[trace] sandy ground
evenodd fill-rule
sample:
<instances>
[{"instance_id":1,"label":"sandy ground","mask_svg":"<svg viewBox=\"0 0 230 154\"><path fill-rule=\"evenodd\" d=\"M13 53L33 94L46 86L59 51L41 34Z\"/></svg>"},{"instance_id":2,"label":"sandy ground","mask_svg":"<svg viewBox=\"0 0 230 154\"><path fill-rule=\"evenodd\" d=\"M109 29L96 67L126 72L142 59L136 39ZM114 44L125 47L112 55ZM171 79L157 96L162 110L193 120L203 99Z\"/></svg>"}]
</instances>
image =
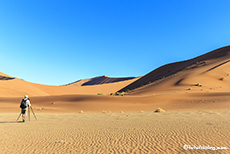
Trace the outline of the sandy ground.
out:
<instances>
[{"instance_id":1,"label":"sandy ground","mask_svg":"<svg viewBox=\"0 0 230 154\"><path fill-rule=\"evenodd\" d=\"M223 110L207 111L201 110L199 111L169 112L162 113L146 112L126 113L128 112L120 113L66 113L62 114L58 113L37 113L37 122L31 114L31 121L25 123L15 121L18 116L18 113L0 113L0 153L8 154L41 153L62 153L123 153L192 153L230 153L230 134L229 130L230 126L230 110ZM225 150L184 150L183 145L218 147L225 147L229 149Z\"/></svg>"},{"instance_id":2,"label":"sandy ground","mask_svg":"<svg viewBox=\"0 0 230 154\"><path fill-rule=\"evenodd\" d=\"M48 113L79 113L80 111L89 112L122 112L120 111L129 112L138 112L142 111L147 112L151 112L159 107L167 111L186 111L209 110L215 110L230 109L230 92L201 92L197 93L175 92L168 92L166 93L155 93L151 95L145 96L113 96L81 95L68 95L54 96L34 97L30 97L31 103L35 112ZM18 97L12 98L0 97L0 113L18 113L20 110L19 106L22 98Z\"/></svg>"}]
</instances>

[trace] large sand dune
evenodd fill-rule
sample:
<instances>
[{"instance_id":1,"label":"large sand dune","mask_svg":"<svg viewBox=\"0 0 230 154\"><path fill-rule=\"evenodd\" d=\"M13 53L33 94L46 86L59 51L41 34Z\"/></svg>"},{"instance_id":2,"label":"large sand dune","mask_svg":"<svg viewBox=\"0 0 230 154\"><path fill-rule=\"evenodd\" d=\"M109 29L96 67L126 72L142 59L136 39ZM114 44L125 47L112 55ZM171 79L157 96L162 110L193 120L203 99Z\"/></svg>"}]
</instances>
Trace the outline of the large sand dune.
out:
<instances>
[{"instance_id":1,"label":"large sand dune","mask_svg":"<svg viewBox=\"0 0 230 154\"><path fill-rule=\"evenodd\" d=\"M230 91L230 75L229 77L230 69L230 45L213 51L195 58L188 60L165 65L156 69L120 90L118 91L129 91L130 94L150 94L155 92L170 91L184 91L189 89L192 91L207 91L211 92L212 90L223 91ZM203 87L197 87L201 85Z\"/></svg>"}]
</instances>

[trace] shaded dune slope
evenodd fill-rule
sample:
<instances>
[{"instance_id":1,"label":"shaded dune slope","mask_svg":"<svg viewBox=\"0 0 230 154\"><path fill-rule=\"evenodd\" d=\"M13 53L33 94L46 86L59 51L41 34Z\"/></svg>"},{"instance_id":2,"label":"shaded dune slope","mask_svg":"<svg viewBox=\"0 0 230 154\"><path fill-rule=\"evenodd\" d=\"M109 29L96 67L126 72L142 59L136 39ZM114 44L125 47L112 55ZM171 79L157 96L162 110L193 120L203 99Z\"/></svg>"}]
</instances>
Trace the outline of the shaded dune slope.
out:
<instances>
[{"instance_id":1,"label":"shaded dune slope","mask_svg":"<svg viewBox=\"0 0 230 154\"><path fill-rule=\"evenodd\" d=\"M105 94L109 94L117 91L123 87L124 87L128 85L138 79L139 78L133 78L133 79L117 82L111 83L94 85L82 86L76 86L72 85L66 86L49 86L37 84L31 83L34 86L41 90L50 95L70 95L81 94L92 95L96 95L99 93Z\"/></svg>"},{"instance_id":2,"label":"shaded dune slope","mask_svg":"<svg viewBox=\"0 0 230 154\"><path fill-rule=\"evenodd\" d=\"M160 67L156 69L144 76L127 86L119 90L119 92L125 91L129 91L130 94L144 94L151 93L155 90L173 90L169 88L181 88L181 85L187 86L188 88L199 81L209 82L205 85L213 85L213 81L217 85L222 84L223 86L228 82L226 81L221 83L217 80L222 77L226 77L229 75L228 72L230 73L229 67L230 57L230 46L226 46L197 57L189 60L168 64ZM218 74L220 76L215 76ZM212 79L208 81L207 79Z\"/></svg>"},{"instance_id":3,"label":"shaded dune slope","mask_svg":"<svg viewBox=\"0 0 230 154\"><path fill-rule=\"evenodd\" d=\"M0 80L11 80L15 79L15 78L0 72Z\"/></svg>"},{"instance_id":4,"label":"shaded dune slope","mask_svg":"<svg viewBox=\"0 0 230 154\"><path fill-rule=\"evenodd\" d=\"M105 76L101 76L89 79L85 79L81 80L68 84L68 86L85 86L94 85L105 84L117 82L129 80L136 78L134 77L117 78L113 78L103 75Z\"/></svg>"}]
</instances>

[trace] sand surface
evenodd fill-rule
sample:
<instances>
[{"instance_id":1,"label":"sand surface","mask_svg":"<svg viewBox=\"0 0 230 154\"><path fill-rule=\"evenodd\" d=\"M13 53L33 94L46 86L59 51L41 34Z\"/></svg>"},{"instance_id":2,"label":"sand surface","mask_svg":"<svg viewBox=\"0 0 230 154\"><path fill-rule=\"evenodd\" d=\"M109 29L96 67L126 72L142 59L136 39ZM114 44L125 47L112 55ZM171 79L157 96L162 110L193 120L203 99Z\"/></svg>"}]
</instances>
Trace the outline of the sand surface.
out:
<instances>
[{"instance_id":1,"label":"sand surface","mask_svg":"<svg viewBox=\"0 0 230 154\"><path fill-rule=\"evenodd\" d=\"M129 112L138 112L142 111L147 112L151 112L160 107L167 111L181 111L214 110L230 109L230 92L198 92L200 93L188 92L190 93L176 91L178 92L171 91L173 92L165 92L153 93L152 95L142 96L110 96L102 95L104 96L92 95L68 95L52 96L34 97L30 97L32 106L36 112L47 113L79 113L80 111L89 112L122 112L120 111ZM22 98L18 97L12 98L0 97L0 113L8 113L13 112L18 113L20 110L19 106Z\"/></svg>"},{"instance_id":2,"label":"sand surface","mask_svg":"<svg viewBox=\"0 0 230 154\"><path fill-rule=\"evenodd\" d=\"M230 130L230 110L202 111L171 112L159 113L148 112L130 113L75 113L63 114L37 113L37 121L31 116L31 121L25 123L17 122L14 120L18 117L18 113L0 113L0 153L18 154L29 153L88 153L161 153L230 153ZM183 150L184 145L198 146L223 147L229 148L226 150Z\"/></svg>"}]
</instances>

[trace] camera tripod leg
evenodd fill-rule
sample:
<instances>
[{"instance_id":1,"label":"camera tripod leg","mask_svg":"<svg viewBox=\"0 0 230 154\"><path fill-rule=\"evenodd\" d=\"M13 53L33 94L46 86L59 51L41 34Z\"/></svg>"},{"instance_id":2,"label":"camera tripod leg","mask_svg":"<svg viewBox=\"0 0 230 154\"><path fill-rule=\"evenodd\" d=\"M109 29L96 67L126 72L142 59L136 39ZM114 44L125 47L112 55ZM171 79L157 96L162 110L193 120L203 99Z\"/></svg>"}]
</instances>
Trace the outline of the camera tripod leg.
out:
<instances>
[{"instance_id":1,"label":"camera tripod leg","mask_svg":"<svg viewBox=\"0 0 230 154\"><path fill-rule=\"evenodd\" d=\"M35 119L37 120L36 116L31 106L30 107L31 109Z\"/></svg>"},{"instance_id":2,"label":"camera tripod leg","mask_svg":"<svg viewBox=\"0 0 230 154\"><path fill-rule=\"evenodd\" d=\"M30 122L30 108L28 108L28 116Z\"/></svg>"},{"instance_id":3,"label":"camera tripod leg","mask_svg":"<svg viewBox=\"0 0 230 154\"><path fill-rule=\"evenodd\" d=\"M16 121L18 121L18 120L20 117L22 113L20 113Z\"/></svg>"}]
</instances>

